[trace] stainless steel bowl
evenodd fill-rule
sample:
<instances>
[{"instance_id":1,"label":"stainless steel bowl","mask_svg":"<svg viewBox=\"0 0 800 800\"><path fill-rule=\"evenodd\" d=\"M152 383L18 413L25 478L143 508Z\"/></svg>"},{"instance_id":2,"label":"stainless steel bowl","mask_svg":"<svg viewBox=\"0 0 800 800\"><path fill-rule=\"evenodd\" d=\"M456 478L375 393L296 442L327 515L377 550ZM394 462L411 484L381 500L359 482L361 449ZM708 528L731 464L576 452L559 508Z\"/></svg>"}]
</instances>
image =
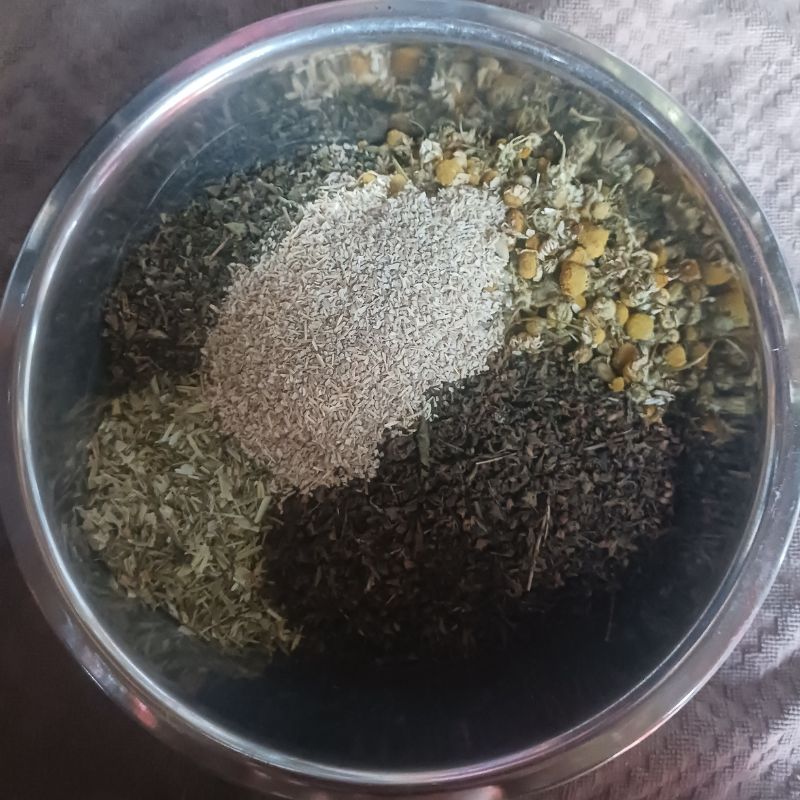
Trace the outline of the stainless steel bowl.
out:
<instances>
[{"instance_id":1,"label":"stainless steel bowl","mask_svg":"<svg viewBox=\"0 0 800 800\"><path fill-rule=\"evenodd\" d=\"M98 684L151 731L231 778L255 787L293 797L364 797L391 792L446 793L448 797L497 798L552 785L585 771L631 747L673 715L712 674L745 631L777 572L796 518L798 480L798 305L784 261L764 216L734 170L700 126L648 79L604 51L540 21L502 9L464 2L350 0L276 17L240 30L167 73L108 121L66 171L42 209L19 256L0 314L2 398L2 509L9 535L30 587L50 623ZM104 591L104 577L68 531L70 470L80 469L82 442L92 423L91 402L102 390L101 306L125 250L163 210L177 207L206 180L283 152L315 134L301 110L294 129L275 131L275 76L298 70L319 52L387 43L412 43L461 53L465 59L490 54L514 63L516 69L549 72L631 118L692 180L728 237L730 248L745 270L762 341L764 408L753 460L754 481L720 547L679 598L654 582L628 603L654 612L645 631L632 622L611 645L579 622L542 641L541 649L446 675L420 670L342 675L276 664L257 679L237 676L234 665L181 635L170 621ZM350 138L379 135L366 124L339 133Z\"/></svg>"}]
</instances>

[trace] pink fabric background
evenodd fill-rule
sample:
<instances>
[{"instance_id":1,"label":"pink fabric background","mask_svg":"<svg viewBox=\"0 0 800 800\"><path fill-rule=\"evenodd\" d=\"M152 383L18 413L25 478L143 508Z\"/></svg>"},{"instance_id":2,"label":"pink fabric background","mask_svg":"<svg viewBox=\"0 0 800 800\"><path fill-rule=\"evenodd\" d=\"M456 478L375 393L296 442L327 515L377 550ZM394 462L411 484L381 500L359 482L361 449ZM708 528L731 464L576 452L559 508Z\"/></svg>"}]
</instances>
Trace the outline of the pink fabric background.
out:
<instances>
[{"instance_id":1,"label":"pink fabric background","mask_svg":"<svg viewBox=\"0 0 800 800\"><path fill-rule=\"evenodd\" d=\"M259 0L4 0L0 22L0 287L4 282L28 225L69 158L115 108L167 67L238 26L303 3ZM611 49L661 83L694 113L727 151L767 211L791 259L800 260L800 2L762 0L508 0L504 4L539 15ZM601 769L547 795L560 800L656 800L746 798L772 800L800 798L800 540L796 537L784 567L753 628L717 675L684 710L652 737ZM0 534L0 794L10 800L48 797L114 800L126 798L243 798L251 795L218 781L154 741L120 713L70 660L38 614Z\"/></svg>"}]
</instances>

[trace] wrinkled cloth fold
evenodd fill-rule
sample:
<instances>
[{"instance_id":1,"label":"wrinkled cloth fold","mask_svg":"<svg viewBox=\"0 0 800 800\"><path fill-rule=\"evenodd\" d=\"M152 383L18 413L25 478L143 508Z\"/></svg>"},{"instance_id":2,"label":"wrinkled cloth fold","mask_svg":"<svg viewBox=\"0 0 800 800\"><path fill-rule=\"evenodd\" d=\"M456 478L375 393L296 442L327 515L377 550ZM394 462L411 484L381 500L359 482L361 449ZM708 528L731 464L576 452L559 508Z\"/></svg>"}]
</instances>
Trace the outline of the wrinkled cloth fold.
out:
<instances>
[{"instance_id":1,"label":"wrinkled cloth fold","mask_svg":"<svg viewBox=\"0 0 800 800\"><path fill-rule=\"evenodd\" d=\"M2 286L26 229L64 165L104 118L162 70L228 32L261 17L307 3L278 0L157 0L89 2L6 0L0 36L0 280ZM735 164L768 215L795 269L800 258L800 0L507 0L502 4L542 17L611 50L659 82L706 126ZM800 539L796 536L780 575L751 629L719 672L680 713L648 739L599 770L544 795L555 800L679 800L683 798L777 800L800 797Z\"/></svg>"}]
</instances>

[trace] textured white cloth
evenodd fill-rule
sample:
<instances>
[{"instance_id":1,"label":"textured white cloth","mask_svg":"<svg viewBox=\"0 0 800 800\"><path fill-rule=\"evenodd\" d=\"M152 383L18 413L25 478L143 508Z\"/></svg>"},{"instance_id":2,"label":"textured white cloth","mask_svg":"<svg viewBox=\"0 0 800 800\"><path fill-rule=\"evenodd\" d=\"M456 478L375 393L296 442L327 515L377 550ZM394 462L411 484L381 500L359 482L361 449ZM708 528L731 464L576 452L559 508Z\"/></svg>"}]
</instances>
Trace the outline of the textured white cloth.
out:
<instances>
[{"instance_id":1,"label":"textured white cloth","mask_svg":"<svg viewBox=\"0 0 800 800\"><path fill-rule=\"evenodd\" d=\"M506 2L502 4L539 15L612 51L659 82L707 128L736 166L768 216L794 269L800 268L800 2L793 0L754 2L750 0L546 0L542 2ZM548 800L657 800L745 798L749 800L786 800L800 797L800 537L796 536L775 585L750 632L717 675L682 712L649 739L601 769L547 795Z\"/></svg>"},{"instance_id":2,"label":"textured white cloth","mask_svg":"<svg viewBox=\"0 0 800 800\"><path fill-rule=\"evenodd\" d=\"M291 7L308 4L306 0L106 0L102 3L68 0L29 3L24 0L6 0L0 32L0 180L0 285L24 230L66 161L104 117L144 83L176 61L238 26ZM700 120L728 153L772 221L791 261L800 262L800 0L503 0L503 4L544 18L604 46L657 80ZM800 797L800 539L796 537L785 565L754 626L719 673L682 712L650 738L606 766L545 796L550 800L728 800L786 800Z\"/></svg>"},{"instance_id":3,"label":"textured white cloth","mask_svg":"<svg viewBox=\"0 0 800 800\"><path fill-rule=\"evenodd\" d=\"M536 14L615 53L650 76L674 96L707 128L731 159L767 213L789 256L800 263L800 0L557 0L512 0L502 4Z\"/></svg>"}]
</instances>

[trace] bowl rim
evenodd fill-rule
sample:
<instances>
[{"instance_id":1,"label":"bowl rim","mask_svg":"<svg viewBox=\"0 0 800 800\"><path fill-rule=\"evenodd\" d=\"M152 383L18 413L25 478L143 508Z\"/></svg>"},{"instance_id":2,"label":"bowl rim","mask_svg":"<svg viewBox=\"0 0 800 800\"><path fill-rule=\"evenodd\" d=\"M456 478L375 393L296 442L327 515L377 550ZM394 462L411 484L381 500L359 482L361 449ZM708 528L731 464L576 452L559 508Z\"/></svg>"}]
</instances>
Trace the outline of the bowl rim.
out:
<instances>
[{"instance_id":1,"label":"bowl rim","mask_svg":"<svg viewBox=\"0 0 800 800\"><path fill-rule=\"evenodd\" d=\"M0 312L0 387L6 412L0 422L0 445L9 456L0 462L0 508L14 552L28 584L49 623L103 690L156 735L237 781L259 788L294 793L309 787L325 787L350 797L410 789L447 790L450 797L477 797L470 787L483 787L489 797L551 786L594 768L640 742L682 707L717 669L747 629L773 581L789 543L797 517L800 476L800 411L796 397L800 382L799 348L800 324L797 296L780 249L765 217L733 167L702 127L649 78L610 53L553 25L519 12L465 0L440 4L419 0L343 0L281 14L243 27L177 65L143 90L105 123L62 174L31 227L12 272ZM389 771L356 769L311 761L256 744L203 716L141 671L100 623L72 580L47 524L30 460L29 379L39 313L72 225L102 186L103 171L115 158L151 134L163 114L248 64L271 61L305 48L365 41L416 40L456 42L501 51L585 81L634 117L691 173L716 213L750 279L755 315L762 332L767 440L758 493L739 551L713 599L681 642L650 674L611 705L564 733L526 749L489 760L444 769Z\"/></svg>"}]
</instances>

